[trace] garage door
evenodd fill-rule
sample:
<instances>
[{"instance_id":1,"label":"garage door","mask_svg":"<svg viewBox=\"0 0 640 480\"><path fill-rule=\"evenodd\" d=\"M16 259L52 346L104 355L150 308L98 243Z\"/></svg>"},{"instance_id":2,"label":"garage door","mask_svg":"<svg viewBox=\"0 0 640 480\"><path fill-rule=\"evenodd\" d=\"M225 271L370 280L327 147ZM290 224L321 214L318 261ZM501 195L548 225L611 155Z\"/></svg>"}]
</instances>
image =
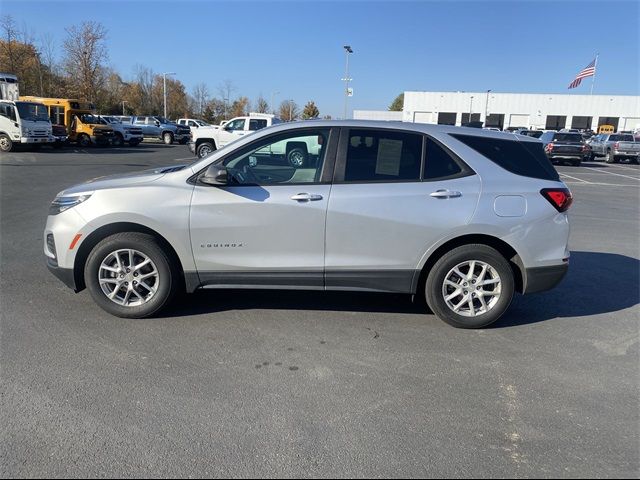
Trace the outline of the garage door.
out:
<instances>
[{"instance_id":1,"label":"garage door","mask_svg":"<svg viewBox=\"0 0 640 480\"><path fill-rule=\"evenodd\" d=\"M640 117L626 117L624 120L623 130L636 130L634 129L640 128Z\"/></svg>"},{"instance_id":2,"label":"garage door","mask_svg":"<svg viewBox=\"0 0 640 480\"><path fill-rule=\"evenodd\" d=\"M529 127L529 115L527 114L511 114L510 117L510 121L509 126L514 127Z\"/></svg>"},{"instance_id":3,"label":"garage door","mask_svg":"<svg viewBox=\"0 0 640 480\"><path fill-rule=\"evenodd\" d=\"M425 112L417 111L415 112L414 113L414 117L413 121L417 123L434 123L433 118L432 112Z\"/></svg>"}]
</instances>

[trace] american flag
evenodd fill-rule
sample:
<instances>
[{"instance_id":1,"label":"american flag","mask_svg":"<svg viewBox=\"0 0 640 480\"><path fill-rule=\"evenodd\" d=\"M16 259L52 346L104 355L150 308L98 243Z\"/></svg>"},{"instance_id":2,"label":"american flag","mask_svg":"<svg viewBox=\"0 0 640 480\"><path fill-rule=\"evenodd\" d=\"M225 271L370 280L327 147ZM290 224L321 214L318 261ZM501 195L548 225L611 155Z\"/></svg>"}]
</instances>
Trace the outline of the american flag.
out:
<instances>
[{"instance_id":1,"label":"american flag","mask_svg":"<svg viewBox=\"0 0 640 480\"><path fill-rule=\"evenodd\" d=\"M589 65L579 72L575 79L574 79L567 88L570 89L578 87L581 83L582 79L591 76L595 75L596 68L595 64L597 63L595 58Z\"/></svg>"}]
</instances>

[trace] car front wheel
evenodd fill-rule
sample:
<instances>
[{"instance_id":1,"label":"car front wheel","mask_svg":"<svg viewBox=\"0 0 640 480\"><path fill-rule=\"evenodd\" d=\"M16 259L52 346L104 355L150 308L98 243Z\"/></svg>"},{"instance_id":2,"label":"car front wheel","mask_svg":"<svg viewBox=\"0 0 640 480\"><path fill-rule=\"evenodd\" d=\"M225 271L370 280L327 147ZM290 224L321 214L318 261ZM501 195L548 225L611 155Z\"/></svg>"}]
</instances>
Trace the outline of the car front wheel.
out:
<instances>
[{"instance_id":1,"label":"car front wheel","mask_svg":"<svg viewBox=\"0 0 640 480\"><path fill-rule=\"evenodd\" d=\"M202 158L201 159L206 157L215 151L215 148L213 144L209 142L204 142L197 147L197 154L198 158Z\"/></svg>"},{"instance_id":2,"label":"car front wheel","mask_svg":"<svg viewBox=\"0 0 640 480\"><path fill-rule=\"evenodd\" d=\"M462 328L483 328L495 322L502 316L509 306L513 297L515 284L512 270L506 259L496 250L480 243L458 247L444 254L434 265L427 278L425 292L427 303L436 316L455 327Z\"/></svg>"},{"instance_id":3,"label":"car front wheel","mask_svg":"<svg viewBox=\"0 0 640 480\"><path fill-rule=\"evenodd\" d=\"M94 300L101 308L115 316L126 318L144 318L154 315L167 305L175 294L178 276L176 267L153 236L135 232L126 232L112 235L99 242L92 250L87 260L84 272L85 282Z\"/></svg>"},{"instance_id":4,"label":"car front wheel","mask_svg":"<svg viewBox=\"0 0 640 480\"><path fill-rule=\"evenodd\" d=\"M163 135L163 142L168 145L170 145L173 143L174 139L173 134L169 132L165 132Z\"/></svg>"}]
</instances>

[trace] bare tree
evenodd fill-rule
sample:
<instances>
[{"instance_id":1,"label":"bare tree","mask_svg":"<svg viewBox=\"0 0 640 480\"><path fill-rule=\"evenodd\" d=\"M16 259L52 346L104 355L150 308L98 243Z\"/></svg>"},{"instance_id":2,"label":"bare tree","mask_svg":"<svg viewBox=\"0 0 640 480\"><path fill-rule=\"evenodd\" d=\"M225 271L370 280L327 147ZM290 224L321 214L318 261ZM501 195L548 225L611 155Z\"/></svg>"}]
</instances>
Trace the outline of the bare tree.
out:
<instances>
[{"instance_id":1,"label":"bare tree","mask_svg":"<svg viewBox=\"0 0 640 480\"><path fill-rule=\"evenodd\" d=\"M204 110L209 100L209 92L205 83L199 83L194 86L193 91L193 97L195 105L195 111L199 117L203 117Z\"/></svg>"},{"instance_id":2,"label":"bare tree","mask_svg":"<svg viewBox=\"0 0 640 480\"><path fill-rule=\"evenodd\" d=\"M285 121L292 121L299 118L300 113L298 105L292 100L285 100L280 104L280 108L279 110L280 114L280 118Z\"/></svg>"},{"instance_id":3,"label":"bare tree","mask_svg":"<svg viewBox=\"0 0 640 480\"><path fill-rule=\"evenodd\" d=\"M63 64L65 72L70 78L74 87L81 98L87 99L93 102L97 99L98 92L104 81L103 68L107 58L107 52L105 44L107 31L100 23L92 21L85 21L79 27L75 26L66 28L67 36L63 44L65 55Z\"/></svg>"},{"instance_id":4,"label":"bare tree","mask_svg":"<svg viewBox=\"0 0 640 480\"><path fill-rule=\"evenodd\" d=\"M52 87L52 81L54 76L57 75L57 69L55 53L55 42L53 36L48 32L40 36L39 46L38 49L40 53L42 64L47 68L46 81L46 86L44 95L49 96L57 96Z\"/></svg>"},{"instance_id":5,"label":"bare tree","mask_svg":"<svg viewBox=\"0 0 640 480\"><path fill-rule=\"evenodd\" d=\"M256 101L256 112L261 113L267 113L269 109L269 105L267 101L264 99L262 95L260 95Z\"/></svg>"}]
</instances>

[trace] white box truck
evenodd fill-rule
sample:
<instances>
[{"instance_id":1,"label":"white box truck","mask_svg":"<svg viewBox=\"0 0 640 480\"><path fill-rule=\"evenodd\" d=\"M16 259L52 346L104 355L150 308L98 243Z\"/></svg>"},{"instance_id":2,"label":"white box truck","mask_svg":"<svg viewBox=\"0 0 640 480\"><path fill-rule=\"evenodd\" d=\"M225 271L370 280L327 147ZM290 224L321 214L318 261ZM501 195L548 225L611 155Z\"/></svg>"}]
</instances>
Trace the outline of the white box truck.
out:
<instances>
[{"instance_id":1,"label":"white box truck","mask_svg":"<svg viewBox=\"0 0 640 480\"><path fill-rule=\"evenodd\" d=\"M51 144L55 140L52 134L52 127L47 108L42 103L27 101L19 101L19 95L18 78L13 74L0 73L0 151L9 152L14 149L16 144L32 145Z\"/></svg>"}]
</instances>

